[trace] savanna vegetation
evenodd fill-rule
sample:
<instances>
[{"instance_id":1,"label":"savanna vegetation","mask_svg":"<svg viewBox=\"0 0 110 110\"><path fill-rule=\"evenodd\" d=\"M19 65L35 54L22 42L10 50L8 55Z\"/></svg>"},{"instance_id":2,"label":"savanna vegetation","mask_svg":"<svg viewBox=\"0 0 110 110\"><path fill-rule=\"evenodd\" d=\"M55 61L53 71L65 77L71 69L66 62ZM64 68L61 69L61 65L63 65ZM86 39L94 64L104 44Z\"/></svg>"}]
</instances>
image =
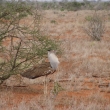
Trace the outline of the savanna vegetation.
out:
<instances>
[{"instance_id":1,"label":"savanna vegetation","mask_svg":"<svg viewBox=\"0 0 110 110\"><path fill-rule=\"evenodd\" d=\"M85 0L81 2L63 0L59 2L54 0L51 2L45 2L30 0L24 1L20 0L16 1L12 0L8 1L4 0L0 0L0 84L0 110L52 110L110 110L110 2L99 1L91 1ZM47 87L48 91L45 97L44 92L44 77L39 78L30 80L22 77L19 74L46 60L47 60L47 50L51 48L63 53L58 55L60 61L60 65L58 71L52 74L47 77Z\"/></svg>"}]
</instances>

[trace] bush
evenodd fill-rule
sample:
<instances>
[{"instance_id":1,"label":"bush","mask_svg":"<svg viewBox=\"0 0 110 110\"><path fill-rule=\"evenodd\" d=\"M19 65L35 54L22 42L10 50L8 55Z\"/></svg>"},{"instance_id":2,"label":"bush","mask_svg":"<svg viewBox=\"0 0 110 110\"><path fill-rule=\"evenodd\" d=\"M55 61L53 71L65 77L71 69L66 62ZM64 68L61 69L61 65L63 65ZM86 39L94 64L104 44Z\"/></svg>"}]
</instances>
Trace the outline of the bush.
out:
<instances>
[{"instance_id":1,"label":"bush","mask_svg":"<svg viewBox=\"0 0 110 110\"><path fill-rule=\"evenodd\" d=\"M85 31L93 40L100 41L104 33L105 29L105 23L101 16L99 15L95 12L93 15L93 16L86 17L86 21L88 22L85 28Z\"/></svg>"}]
</instances>

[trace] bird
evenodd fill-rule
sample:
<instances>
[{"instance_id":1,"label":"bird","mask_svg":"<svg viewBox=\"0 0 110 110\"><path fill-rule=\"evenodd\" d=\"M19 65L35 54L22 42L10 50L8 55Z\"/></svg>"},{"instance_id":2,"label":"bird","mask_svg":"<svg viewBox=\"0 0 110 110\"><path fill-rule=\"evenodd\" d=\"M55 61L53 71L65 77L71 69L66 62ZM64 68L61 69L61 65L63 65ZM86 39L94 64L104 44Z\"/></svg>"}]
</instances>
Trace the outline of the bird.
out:
<instances>
[{"instance_id":1,"label":"bird","mask_svg":"<svg viewBox=\"0 0 110 110\"><path fill-rule=\"evenodd\" d=\"M32 67L20 74L22 77L25 77L29 79L34 79L47 75L54 73L54 71L51 67L50 62L43 62L40 64L38 64Z\"/></svg>"},{"instance_id":2,"label":"bird","mask_svg":"<svg viewBox=\"0 0 110 110\"><path fill-rule=\"evenodd\" d=\"M57 56L56 55L54 50L50 49L48 49L48 58L49 62L44 62L33 67L29 69L22 73L21 72L21 76L31 79L33 79L43 76L45 76L44 89L45 87L44 91L44 94L47 94L47 77L49 74L53 74L55 71L56 73L56 71L58 68L59 63L60 63Z\"/></svg>"}]
</instances>

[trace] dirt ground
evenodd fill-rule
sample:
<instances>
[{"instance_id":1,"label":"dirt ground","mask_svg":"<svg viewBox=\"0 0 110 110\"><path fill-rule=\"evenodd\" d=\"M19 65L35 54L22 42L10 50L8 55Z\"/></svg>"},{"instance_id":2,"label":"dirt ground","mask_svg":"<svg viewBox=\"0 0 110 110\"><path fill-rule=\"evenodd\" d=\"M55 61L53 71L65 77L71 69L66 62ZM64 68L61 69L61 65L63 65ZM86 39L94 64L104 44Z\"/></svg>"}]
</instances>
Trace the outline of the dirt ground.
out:
<instances>
[{"instance_id":1,"label":"dirt ground","mask_svg":"<svg viewBox=\"0 0 110 110\"><path fill-rule=\"evenodd\" d=\"M63 52L62 56L58 56L60 61L60 65L58 71L53 74L48 76L47 82L47 94L44 94L45 90L44 83L45 76L37 79L31 80L25 78L21 78L21 76L13 76L6 80L3 85L0 86L0 110L110 110L110 11L97 11L102 16L104 16L106 29L101 41L94 41L84 32L84 28L86 23L87 18L95 12L93 11L84 10L82 11L64 11L52 10L42 11L43 19L41 25L41 30L52 39L58 40L61 44L61 49L62 47ZM31 18L27 18L24 22L29 22ZM4 43L8 46L7 42Z\"/></svg>"}]
</instances>

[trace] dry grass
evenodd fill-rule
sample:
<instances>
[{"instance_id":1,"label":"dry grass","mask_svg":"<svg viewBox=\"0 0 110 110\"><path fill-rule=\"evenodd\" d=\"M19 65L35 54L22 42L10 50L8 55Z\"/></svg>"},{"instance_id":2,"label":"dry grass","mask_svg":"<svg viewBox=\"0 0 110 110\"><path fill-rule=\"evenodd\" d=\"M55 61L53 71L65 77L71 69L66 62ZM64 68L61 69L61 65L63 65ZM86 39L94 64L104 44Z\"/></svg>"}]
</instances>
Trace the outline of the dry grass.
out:
<instances>
[{"instance_id":1,"label":"dry grass","mask_svg":"<svg viewBox=\"0 0 110 110\"><path fill-rule=\"evenodd\" d=\"M110 87L99 88L98 85L102 84L104 82L108 82L110 86L110 36L109 38L110 32L109 33L110 25L110 20L108 20L108 16L107 15L109 12L105 11L99 11L102 15L106 15L106 34L105 32L104 36L100 42L93 41L84 33L83 28L85 22L85 18L90 15L93 14L93 11L73 11L63 11L49 10L43 12L44 19L43 19L41 27L42 27L42 31L47 34L51 38L56 40L56 39L61 42L61 47L63 51L62 57L60 58L59 58L61 63L59 69L59 70L56 74L48 76L48 88L49 93L46 99L46 101L43 92L43 84L40 90L39 84L42 84L44 81L44 77L33 80L26 79L22 79L23 83L21 84L36 84L36 86L34 86L30 85L30 89L34 89L35 90L29 92L29 89L28 89L24 91L28 91L26 93L18 92L17 93L12 89L10 93L5 91L0 92L0 109L11 110L74 110L109 110L110 108ZM64 89L64 90L59 92L58 95L54 95L52 91L53 91L53 83L49 81L51 79L56 79ZM18 94L22 94L19 96L21 97L23 93L23 98L18 103L14 103L20 98L15 98ZM5 84L9 85L15 82L10 82L10 84L9 84L8 80ZM9 100L5 100L4 96L5 97ZM12 101L9 105L10 100L14 100ZM65 81L60 81L61 79ZM54 21L56 22L52 22L52 20ZM11 81L10 78L9 81ZM27 98L28 95L28 100Z\"/></svg>"},{"instance_id":2,"label":"dry grass","mask_svg":"<svg viewBox=\"0 0 110 110\"><path fill-rule=\"evenodd\" d=\"M22 100L18 101L18 103L16 103L16 98L12 92L8 92L4 91L6 92L0 92L0 99L1 97L0 105L0 109L2 110L6 109L4 110L39 110L37 109L42 110L71 110L75 109L76 110L109 110L110 104L109 104L107 99L102 96L104 95L100 95L100 93L95 94L91 94L88 98L84 99L84 98L77 99L77 98L73 96L74 97L67 97L66 93L61 96L63 97L59 97L60 93L57 97L52 98L52 96L51 95L46 98L46 99L42 96L36 96L27 101L25 97L22 97Z\"/></svg>"},{"instance_id":3,"label":"dry grass","mask_svg":"<svg viewBox=\"0 0 110 110\"><path fill-rule=\"evenodd\" d=\"M66 59L67 62L72 64L70 68L69 66L69 71L72 71L72 73L77 73L79 75L80 73L80 76L83 75L92 77L92 75L100 76L104 77L108 77L110 74L110 67L109 69L110 63L110 53L109 49L110 45L109 42L104 41L98 42L88 41L84 40L80 41L82 40L73 40L71 38L69 42L69 40L64 42L63 41L62 47L64 48L65 52L63 56L65 62Z\"/></svg>"}]
</instances>

